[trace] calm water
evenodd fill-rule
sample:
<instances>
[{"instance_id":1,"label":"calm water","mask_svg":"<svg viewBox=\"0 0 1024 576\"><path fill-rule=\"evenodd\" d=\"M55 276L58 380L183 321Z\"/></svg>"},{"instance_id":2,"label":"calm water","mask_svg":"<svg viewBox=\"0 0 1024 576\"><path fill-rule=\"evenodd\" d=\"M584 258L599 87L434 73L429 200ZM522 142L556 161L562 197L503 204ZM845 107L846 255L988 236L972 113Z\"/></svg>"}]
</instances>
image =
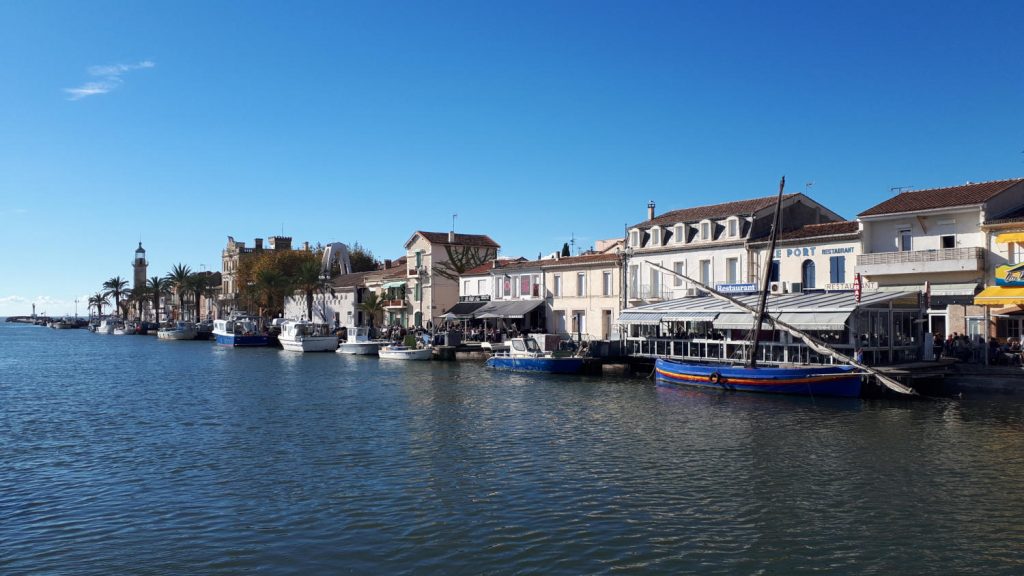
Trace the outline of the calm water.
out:
<instances>
[{"instance_id":1,"label":"calm water","mask_svg":"<svg viewBox=\"0 0 1024 576\"><path fill-rule=\"evenodd\" d=\"M530 376L491 373L474 363L395 363L330 354L296 355L277 350L229 350L198 342L170 342L0 323L0 574L124 574L627 573L787 574L818 571L837 573L1024 573L1024 410L1019 397L987 396L924 402L817 400L661 390L644 380Z\"/></svg>"}]
</instances>

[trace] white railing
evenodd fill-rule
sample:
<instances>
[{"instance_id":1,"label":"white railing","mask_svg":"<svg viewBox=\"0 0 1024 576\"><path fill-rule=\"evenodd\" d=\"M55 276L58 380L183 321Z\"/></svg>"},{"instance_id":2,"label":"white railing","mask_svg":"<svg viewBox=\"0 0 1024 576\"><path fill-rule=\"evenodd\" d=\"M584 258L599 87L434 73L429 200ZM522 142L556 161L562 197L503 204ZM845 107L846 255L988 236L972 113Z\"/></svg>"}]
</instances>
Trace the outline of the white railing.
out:
<instances>
[{"instance_id":1,"label":"white railing","mask_svg":"<svg viewBox=\"0 0 1024 576\"><path fill-rule=\"evenodd\" d=\"M962 247L931 250L924 250L862 254L857 257L857 266L881 264L902 264L909 263L966 260L983 260L984 250L979 247Z\"/></svg>"}]
</instances>

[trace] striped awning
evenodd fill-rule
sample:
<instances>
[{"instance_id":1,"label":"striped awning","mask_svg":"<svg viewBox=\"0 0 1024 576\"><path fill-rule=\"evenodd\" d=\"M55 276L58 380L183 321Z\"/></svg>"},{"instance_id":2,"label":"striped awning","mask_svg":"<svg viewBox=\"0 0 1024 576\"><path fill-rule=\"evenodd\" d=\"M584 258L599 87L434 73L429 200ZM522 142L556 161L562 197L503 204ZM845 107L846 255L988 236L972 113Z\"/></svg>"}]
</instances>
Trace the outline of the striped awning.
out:
<instances>
[{"instance_id":1,"label":"striped awning","mask_svg":"<svg viewBox=\"0 0 1024 576\"><path fill-rule=\"evenodd\" d=\"M844 330L847 321L851 312L792 312L779 314L779 320L800 330Z\"/></svg>"},{"instance_id":2,"label":"striped awning","mask_svg":"<svg viewBox=\"0 0 1024 576\"><path fill-rule=\"evenodd\" d=\"M664 316L664 312L623 311L618 318L617 323L623 324L658 325Z\"/></svg>"},{"instance_id":3,"label":"striped awning","mask_svg":"<svg viewBox=\"0 0 1024 576\"><path fill-rule=\"evenodd\" d=\"M754 322L754 314L747 312L729 312L719 314L717 318L714 320L713 324L716 329L752 329ZM771 329L771 327L767 322L762 322L762 329Z\"/></svg>"},{"instance_id":4,"label":"striped awning","mask_svg":"<svg viewBox=\"0 0 1024 576\"><path fill-rule=\"evenodd\" d=\"M720 314L716 312L697 311L689 312L678 311L676 312L668 312L663 318L664 321L673 322L703 321L713 321Z\"/></svg>"}]
</instances>

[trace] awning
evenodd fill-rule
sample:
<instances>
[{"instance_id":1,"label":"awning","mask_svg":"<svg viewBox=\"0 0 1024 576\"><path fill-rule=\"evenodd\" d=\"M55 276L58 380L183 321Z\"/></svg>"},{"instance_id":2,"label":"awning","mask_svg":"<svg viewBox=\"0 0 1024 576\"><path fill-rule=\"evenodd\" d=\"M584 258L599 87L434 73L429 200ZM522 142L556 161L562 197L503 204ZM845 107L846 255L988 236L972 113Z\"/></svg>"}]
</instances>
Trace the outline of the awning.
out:
<instances>
[{"instance_id":1,"label":"awning","mask_svg":"<svg viewBox=\"0 0 1024 576\"><path fill-rule=\"evenodd\" d=\"M1024 232L1009 232L996 235L996 243L1015 243L1019 242L1024 243Z\"/></svg>"},{"instance_id":2,"label":"awning","mask_svg":"<svg viewBox=\"0 0 1024 576\"><path fill-rule=\"evenodd\" d=\"M932 296L969 296L974 295L978 287L978 283L954 283L950 284L931 284L930 291ZM924 288L924 282L918 284L904 285L880 286L872 291L883 292L923 292Z\"/></svg>"},{"instance_id":3,"label":"awning","mask_svg":"<svg viewBox=\"0 0 1024 576\"><path fill-rule=\"evenodd\" d=\"M850 312L790 312L779 314L778 319L783 322L796 328L802 330L844 330L846 322L850 315Z\"/></svg>"},{"instance_id":4,"label":"awning","mask_svg":"<svg viewBox=\"0 0 1024 576\"><path fill-rule=\"evenodd\" d=\"M713 321L719 314L716 312L695 311L691 312L678 311L667 313L663 318L664 321L673 322L703 321Z\"/></svg>"},{"instance_id":5,"label":"awning","mask_svg":"<svg viewBox=\"0 0 1024 576\"><path fill-rule=\"evenodd\" d=\"M622 324L657 325L658 325L664 316L664 312L623 311L617 319L617 323Z\"/></svg>"},{"instance_id":6,"label":"awning","mask_svg":"<svg viewBox=\"0 0 1024 576\"><path fill-rule=\"evenodd\" d=\"M487 302L473 313L473 318L522 318L529 313L542 304L545 300L539 299L531 300L495 301Z\"/></svg>"},{"instance_id":7,"label":"awning","mask_svg":"<svg viewBox=\"0 0 1024 576\"><path fill-rule=\"evenodd\" d=\"M749 312L728 312L719 314L712 324L717 329L752 329L754 322L754 314ZM773 328L767 323L762 321L762 330L769 330Z\"/></svg>"},{"instance_id":8,"label":"awning","mask_svg":"<svg viewBox=\"0 0 1024 576\"><path fill-rule=\"evenodd\" d=\"M402 287L406 285L406 281L402 280L403 281L395 281L389 282L382 284L382 288L385 289Z\"/></svg>"},{"instance_id":9,"label":"awning","mask_svg":"<svg viewBox=\"0 0 1024 576\"><path fill-rule=\"evenodd\" d=\"M471 318L474 312L488 303L481 301L479 302L461 302L456 304L441 316L451 319L458 318Z\"/></svg>"},{"instance_id":10,"label":"awning","mask_svg":"<svg viewBox=\"0 0 1024 576\"><path fill-rule=\"evenodd\" d=\"M1024 288L1018 287L1011 287L993 286L985 289L974 297L974 304L986 306L1002 306L1009 305L1024 304Z\"/></svg>"}]
</instances>

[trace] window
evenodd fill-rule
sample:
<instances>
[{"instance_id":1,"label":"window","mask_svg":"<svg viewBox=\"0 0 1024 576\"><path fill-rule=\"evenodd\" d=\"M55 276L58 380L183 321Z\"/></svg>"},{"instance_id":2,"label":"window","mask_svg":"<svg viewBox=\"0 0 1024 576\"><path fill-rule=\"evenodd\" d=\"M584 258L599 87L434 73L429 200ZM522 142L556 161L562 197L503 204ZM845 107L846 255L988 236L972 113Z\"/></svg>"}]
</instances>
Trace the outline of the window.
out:
<instances>
[{"instance_id":1,"label":"window","mask_svg":"<svg viewBox=\"0 0 1024 576\"><path fill-rule=\"evenodd\" d=\"M1008 250L1007 263L1011 265L1021 263L1024 259L1024 244L1015 242L1008 244Z\"/></svg>"},{"instance_id":2,"label":"window","mask_svg":"<svg viewBox=\"0 0 1024 576\"><path fill-rule=\"evenodd\" d=\"M911 228L902 228L897 231L898 239L898 247L899 251L910 251L912 244Z\"/></svg>"},{"instance_id":3,"label":"window","mask_svg":"<svg viewBox=\"0 0 1024 576\"><path fill-rule=\"evenodd\" d=\"M996 317L997 333L997 337L1004 338L1020 338L1021 334L1020 323L1020 319L1013 317Z\"/></svg>"},{"instance_id":4,"label":"window","mask_svg":"<svg viewBox=\"0 0 1024 576\"><path fill-rule=\"evenodd\" d=\"M652 267L650 271L650 297L657 298L661 296L660 271Z\"/></svg>"},{"instance_id":5,"label":"window","mask_svg":"<svg viewBox=\"0 0 1024 576\"><path fill-rule=\"evenodd\" d=\"M682 287L684 280L680 275L685 275L685 262L675 262L673 265L673 269L676 274L673 285L676 287Z\"/></svg>"},{"instance_id":6,"label":"window","mask_svg":"<svg viewBox=\"0 0 1024 576\"><path fill-rule=\"evenodd\" d=\"M469 293L470 287L470 281L468 280L464 280L463 285L463 295L467 295Z\"/></svg>"},{"instance_id":7,"label":"window","mask_svg":"<svg viewBox=\"0 0 1024 576\"><path fill-rule=\"evenodd\" d=\"M661 244L661 232L660 228L655 227L650 230L651 238L651 246L657 246Z\"/></svg>"},{"instance_id":8,"label":"window","mask_svg":"<svg viewBox=\"0 0 1024 576\"><path fill-rule=\"evenodd\" d=\"M955 248L956 243L955 240L955 235L944 235L940 237L940 248L946 249L949 248Z\"/></svg>"},{"instance_id":9,"label":"window","mask_svg":"<svg viewBox=\"0 0 1024 576\"><path fill-rule=\"evenodd\" d=\"M416 302L421 300L421 283L417 282L415 286L414 294L414 298Z\"/></svg>"},{"instance_id":10,"label":"window","mask_svg":"<svg viewBox=\"0 0 1024 576\"><path fill-rule=\"evenodd\" d=\"M943 249L956 248L956 238L955 234L956 230L956 224L955 220L945 220L937 222L937 234L939 237L939 248Z\"/></svg>"},{"instance_id":11,"label":"window","mask_svg":"<svg viewBox=\"0 0 1024 576\"><path fill-rule=\"evenodd\" d=\"M770 268L769 276L769 280L773 282L778 282L780 279L780 260L772 260Z\"/></svg>"},{"instance_id":12,"label":"window","mask_svg":"<svg viewBox=\"0 0 1024 576\"><path fill-rule=\"evenodd\" d=\"M830 259L830 283L845 283L845 256L832 256Z\"/></svg>"},{"instance_id":13,"label":"window","mask_svg":"<svg viewBox=\"0 0 1024 576\"><path fill-rule=\"evenodd\" d=\"M711 285L711 260L700 260L700 282L706 285Z\"/></svg>"},{"instance_id":14,"label":"window","mask_svg":"<svg viewBox=\"0 0 1024 576\"><path fill-rule=\"evenodd\" d=\"M585 273L577 273L577 277L576 296L586 296L586 286L585 279L586 281Z\"/></svg>"},{"instance_id":15,"label":"window","mask_svg":"<svg viewBox=\"0 0 1024 576\"><path fill-rule=\"evenodd\" d=\"M674 234L676 243L681 243L685 242L685 225L676 225Z\"/></svg>"},{"instance_id":16,"label":"window","mask_svg":"<svg viewBox=\"0 0 1024 576\"><path fill-rule=\"evenodd\" d=\"M640 244L639 239L639 230L631 230L630 233L630 238L629 245L635 247L639 247Z\"/></svg>"},{"instance_id":17,"label":"window","mask_svg":"<svg viewBox=\"0 0 1024 576\"><path fill-rule=\"evenodd\" d=\"M478 279L477 284L477 295L484 295L486 292L486 281L483 279Z\"/></svg>"},{"instance_id":18,"label":"window","mask_svg":"<svg viewBox=\"0 0 1024 576\"><path fill-rule=\"evenodd\" d=\"M529 296L532 292L532 275L524 275L520 277L520 294L524 297Z\"/></svg>"},{"instance_id":19,"label":"window","mask_svg":"<svg viewBox=\"0 0 1024 576\"><path fill-rule=\"evenodd\" d=\"M609 296L613 295L613 276L612 272L604 272L602 276L602 295Z\"/></svg>"},{"instance_id":20,"label":"window","mask_svg":"<svg viewBox=\"0 0 1024 576\"><path fill-rule=\"evenodd\" d=\"M710 224L709 222L702 222L701 225L701 240L711 240Z\"/></svg>"},{"instance_id":21,"label":"window","mask_svg":"<svg viewBox=\"0 0 1024 576\"><path fill-rule=\"evenodd\" d=\"M738 258L726 258L726 283L730 284L734 284L738 282Z\"/></svg>"},{"instance_id":22,"label":"window","mask_svg":"<svg viewBox=\"0 0 1024 576\"><path fill-rule=\"evenodd\" d=\"M806 290L815 288L815 263L809 259L803 262L802 269L802 288Z\"/></svg>"},{"instance_id":23,"label":"window","mask_svg":"<svg viewBox=\"0 0 1024 576\"><path fill-rule=\"evenodd\" d=\"M540 275L533 275L532 293L533 297L540 297Z\"/></svg>"},{"instance_id":24,"label":"window","mask_svg":"<svg viewBox=\"0 0 1024 576\"><path fill-rule=\"evenodd\" d=\"M737 237L738 223L736 219L732 219L728 221L728 233L729 237Z\"/></svg>"},{"instance_id":25,"label":"window","mask_svg":"<svg viewBox=\"0 0 1024 576\"><path fill-rule=\"evenodd\" d=\"M416 267L418 268L422 266L422 255L423 255L422 251L418 251L415 253L416 259Z\"/></svg>"},{"instance_id":26,"label":"window","mask_svg":"<svg viewBox=\"0 0 1024 576\"><path fill-rule=\"evenodd\" d=\"M629 295L632 297L636 297L638 293L639 267L638 265L629 265Z\"/></svg>"},{"instance_id":27,"label":"window","mask_svg":"<svg viewBox=\"0 0 1024 576\"><path fill-rule=\"evenodd\" d=\"M572 310L572 333L586 333L586 313L582 310Z\"/></svg>"},{"instance_id":28,"label":"window","mask_svg":"<svg viewBox=\"0 0 1024 576\"><path fill-rule=\"evenodd\" d=\"M562 285L561 281L562 279L560 274L555 274L553 278L553 295L559 298L562 294Z\"/></svg>"},{"instance_id":29,"label":"window","mask_svg":"<svg viewBox=\"0 0 1024 576\"><path fill-rule=\"evenodd\" d=\"M553 324L554 332L559 333L566 333L565 310L553 310Z\"/></svg>"}]
</instances>

